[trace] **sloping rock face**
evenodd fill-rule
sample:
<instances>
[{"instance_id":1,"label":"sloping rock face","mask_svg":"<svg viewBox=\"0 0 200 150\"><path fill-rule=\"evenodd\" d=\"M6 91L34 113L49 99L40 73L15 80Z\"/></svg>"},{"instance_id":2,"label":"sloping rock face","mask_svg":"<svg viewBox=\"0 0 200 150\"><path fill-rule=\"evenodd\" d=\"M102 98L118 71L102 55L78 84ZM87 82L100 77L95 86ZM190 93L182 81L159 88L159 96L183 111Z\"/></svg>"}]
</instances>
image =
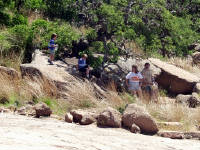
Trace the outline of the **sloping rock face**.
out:
<instances>
[{"instance_id":1,"label":"sloping rock face","mask_svg":"<svg viewBox=\"0 0 200 150\"><path fill-rule=\"evenodd\" d=\"M131 131L134 124L139 127L142 133L149 134L156 134L158 132L158 128L156 122L154 120L143 107L139 106L138 106L135 104L129 104L125 110L123 114L122 119L123 126L128 127Z\"/></svg>"},{"instance_id":2,"label":"sloping rock face","mask_svg":"<svg viewBox=\"0 0 200 150\"><path fill-rule=\"evenodd\" d=\"M166 89L172 93L177 94L185 94L192 93L195 86L199 81L200 83L200 78L182 69L175 66L162 61L158 59L150 58L150 62L162 70L162 72L156 79L159 85Z\"/></svg>"},{"instance_id":3,"label":"sloping rock face","mask_svg":"<svg viewBox=\"0 0 200 150\"><path fill-rule=\"evenodd\" d=\"M48 61L48 57L38 50L36 50L34 54L33 61L29 64L23 64L20 66L21 72L21 74L23 78L27 78L31 80L30 85L31 87L36 89L37 91L39 88L43 89L50 88L51 95L55 96L58 98L68 99L69 97L67 93L68 90L70 86L81 81L80 79L76 78L70 74L69 70L71 70L71 66L70 66L65 63L61 61L56 61L55 60L54 65L49 65ZM92 83L94 87L95 91L97 95L103 96L101 88L96 85Z\"/></svg>"}]
</instances>

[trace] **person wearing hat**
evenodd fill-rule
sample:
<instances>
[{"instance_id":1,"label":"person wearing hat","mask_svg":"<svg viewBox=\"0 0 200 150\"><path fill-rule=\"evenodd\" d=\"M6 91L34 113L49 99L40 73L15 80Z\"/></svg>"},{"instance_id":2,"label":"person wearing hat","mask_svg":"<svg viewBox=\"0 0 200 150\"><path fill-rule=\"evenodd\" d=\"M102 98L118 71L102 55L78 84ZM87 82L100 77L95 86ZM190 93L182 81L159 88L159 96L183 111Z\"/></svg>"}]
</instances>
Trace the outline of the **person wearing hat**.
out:
<instances>
[{"instance_id":1,"label":"person wearing hat","mask_svg":"<svg viewBox=\"0 0 200 150\"><path fill-rule=\"evenodd\" d=\"M78 61L78 68L79 72L84 73L82 74L87 75L85 76L89 78L89 73L90 71L89 66L88 66L86 61L88 56L86 55L88 54L83 54L82 56Z\"/></svg>"}]
</instances>

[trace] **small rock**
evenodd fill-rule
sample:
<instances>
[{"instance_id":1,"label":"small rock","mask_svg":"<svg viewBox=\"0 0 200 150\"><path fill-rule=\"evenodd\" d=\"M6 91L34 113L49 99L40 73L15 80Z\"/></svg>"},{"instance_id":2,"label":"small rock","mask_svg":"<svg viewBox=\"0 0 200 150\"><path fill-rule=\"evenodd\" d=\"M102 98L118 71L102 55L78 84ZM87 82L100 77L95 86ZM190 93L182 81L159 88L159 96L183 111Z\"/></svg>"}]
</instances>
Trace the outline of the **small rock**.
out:
<instances>
[{"instance_id":1,"label":"small rock","mask_svg":"<svg viewBox=\"0 0 200 150\"><path fill-rule=\"evenodd\" d=\"M73 116L69 113L68 112L65 116L65 122L72 123L73 121Z\"/></svg>"},{"instance_id":2,"label":"small rock","mask_svg":"<svg viewBox=\"0 0 200 150\"><path fill-rule=\"evenodd\" d=\"M176 139L183 139L184 138L184 134L183 133L175 132L159 132L158 135L159 136L167 138Z\"/></svg>"},{"instance_id":3,"label":"small rock","mask_svg":"<svg viewBox=\"0 0 200 150\"><path fill-rule=\"evenodd\" d=\"M200 99L198 94L194 92L193 91L192 95L187 95L179 94L176 98L176 102L179 103L185 103L186 104L190 107L194 108L200 105Z\"/></svg>"},{"instance_id":4,"label":"small rock","mask_svg":"<svg viewBox=\"0 0 200 150\"><path fill-rule=\"evenodd\" d=\"M110 127L114 127L118 128L121 127L121 116L120 112L119 112L116 110L110 107L109 107L102 112L100 114L98 117L97 125L100 126Z\"/></svg>"},{"instance_id":5,"label":"small rock","mask_svg":"<svg viewBox=\"0 0 200 150\"><path fill-rule=\"evenodd\" d=\"M11 111L9 109L2 107L0 107L0 113L9 113Z\"/></svg>"},{"instance_id":6,"label":"small rock","mask_svg":"<svg viewBox=\"0 0 200 150\"><path fill-rule=\"evenodd\" d=\"M78 123L82 125L88 125L94 123L96 120L96 114L92 112L80 110L73 110L69 113L73 116L73 122Z\"/></svg>"},{"instance_id":7,"label":"small rock","mask_svg":"<svg viewBox=\"0 0 200 150\"><path fill-rule=\"evenodd\" d=\"M140 133L141 131L139 127L135 124L133 124L130 129L131 132L134 133Z\"/></svg>"},{"instance_id":8,"label":"small rock","mask_svg":"<svg viewBox=\"0 0 200 150\"><path fill-rule=\"evenodd\" d=\"M42 116L50 116L52 114L52 110L47 106L48 105L42 102L39 103L35 105L36 117L40 118L38 117Z\"/></svg>"}]
</instances>

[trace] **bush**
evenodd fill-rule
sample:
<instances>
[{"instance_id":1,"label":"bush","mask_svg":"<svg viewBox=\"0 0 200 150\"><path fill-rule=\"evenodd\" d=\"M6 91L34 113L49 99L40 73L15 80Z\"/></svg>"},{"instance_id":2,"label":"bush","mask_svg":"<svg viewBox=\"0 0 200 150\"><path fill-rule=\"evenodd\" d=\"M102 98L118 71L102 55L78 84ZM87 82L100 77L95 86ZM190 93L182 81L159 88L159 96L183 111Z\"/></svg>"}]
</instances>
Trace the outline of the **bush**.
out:
<instances>
[{"instance_id":1,"label":"bush","mask_svg":"<svg viewBox=\"0 0 200 150\"><path fill-rule=\"evenodd\" d=\"M2 25L6 25L7 26L11 25L11 16L8 14L1 11L0 12L0 24Z\"/></svg>"},{"instance_id":2,"label":"bush","mask_svg":"<svg viewBox=\"0 0 200 150\"><path fill-rule=\"evenodd\" d=\"M13 26L22 24L23 25L27 25L28 23L28 22L27 18L20 14L15 14L12 19L12 24Z\"/></svg>"}]
</instances>

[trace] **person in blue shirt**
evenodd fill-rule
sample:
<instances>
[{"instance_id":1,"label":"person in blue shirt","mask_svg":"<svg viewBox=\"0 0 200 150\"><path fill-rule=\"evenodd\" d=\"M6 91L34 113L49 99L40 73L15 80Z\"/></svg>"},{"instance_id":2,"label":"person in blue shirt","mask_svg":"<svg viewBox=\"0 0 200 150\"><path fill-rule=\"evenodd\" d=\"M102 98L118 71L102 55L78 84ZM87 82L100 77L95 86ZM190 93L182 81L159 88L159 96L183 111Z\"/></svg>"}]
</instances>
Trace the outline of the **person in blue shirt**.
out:
<instances>
[{"instance_id":1,"label":"person in blue shirt","mask_svg":"<svg viewBox=\"0 0 200 150\"><path fill-rule=\"evenodd\" d=\"M57 34L53 33L55 34L52 34L51 39L48 45L48 47L50 54L50 59L48 61L52 66L53 64L53 62L55 53L55 49L57 46L55 43L56 38L57 40Z\"/></svg>"},{"instance_id":2,"label":"person in blue shirt","mask_svg":"<svg viewBox=\"0 0 200 150\"><path fill-rule=\"evenodd\" d=\"M82 74L83 72L86 76L87 77L89 78L89 74L90 70L88 65L87 64L86 59L87 61L87 56L88 55L84 54L82 56L78 61L78 69Z\"/></svg>"}]
</instances>

